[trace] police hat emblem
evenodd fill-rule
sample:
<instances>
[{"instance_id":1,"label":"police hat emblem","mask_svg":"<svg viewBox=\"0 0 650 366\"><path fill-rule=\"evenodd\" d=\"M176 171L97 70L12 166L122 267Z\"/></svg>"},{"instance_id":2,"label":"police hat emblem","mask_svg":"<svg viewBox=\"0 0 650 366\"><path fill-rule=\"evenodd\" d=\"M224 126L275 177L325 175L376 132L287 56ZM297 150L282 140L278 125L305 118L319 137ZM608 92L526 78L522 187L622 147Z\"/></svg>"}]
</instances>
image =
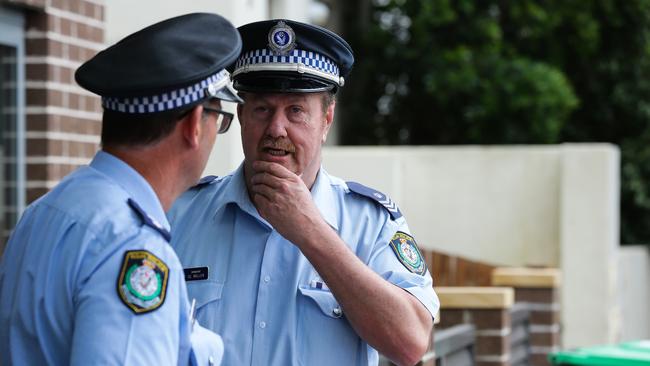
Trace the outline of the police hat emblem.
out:
<instances>
[{"instance_id":1,"label":"police hat emblem","mask_svg":"<svg viewBox=\"0 0 650 366\"><path fill-rule=\"evenodd\" d=\"M268 34L268 47L273 51L281 55L285 55L295 48L296 44L296 38L295 33L291 27L287 25L284 21L279 21L275 26L271 28Z\"/></svg>"},{"instance_id":2,"label":"police hat emblem","mask_svg":"<svg viewBox=\"0 0 650 366\"><path fill-rule=\"evenodd\" d=\"M166 294L169 270L166 264L161 260L151 253L145 250L138 250L136 251L127 251L125 254L118 280L118 293L122 302L136 314L141 314L153 311L158 308L163 304Z\"/></svg>"}]
</instances>

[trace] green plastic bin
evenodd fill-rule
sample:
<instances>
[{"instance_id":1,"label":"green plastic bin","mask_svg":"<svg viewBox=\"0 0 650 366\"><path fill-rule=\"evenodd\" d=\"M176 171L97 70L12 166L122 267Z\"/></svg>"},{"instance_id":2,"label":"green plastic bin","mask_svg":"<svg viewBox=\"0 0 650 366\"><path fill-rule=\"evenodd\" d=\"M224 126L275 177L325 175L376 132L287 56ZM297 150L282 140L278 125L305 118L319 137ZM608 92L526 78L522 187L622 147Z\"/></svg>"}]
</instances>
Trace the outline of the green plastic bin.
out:
<instances>
[{"instance_id":1,"label":"green plastic bin","mask_svg":"<svg viewBox=\"0 0 650 366\"><path fill-rule=\"evenodd\" d=\"M612 366L639 366L641 365L650 366L650 340L637 341L624 343L616 345L612 345L582 348L576 350L564 351L559 352L549 355L549 359L553 365L589 365Z\"/></svg>"}]
</instances>

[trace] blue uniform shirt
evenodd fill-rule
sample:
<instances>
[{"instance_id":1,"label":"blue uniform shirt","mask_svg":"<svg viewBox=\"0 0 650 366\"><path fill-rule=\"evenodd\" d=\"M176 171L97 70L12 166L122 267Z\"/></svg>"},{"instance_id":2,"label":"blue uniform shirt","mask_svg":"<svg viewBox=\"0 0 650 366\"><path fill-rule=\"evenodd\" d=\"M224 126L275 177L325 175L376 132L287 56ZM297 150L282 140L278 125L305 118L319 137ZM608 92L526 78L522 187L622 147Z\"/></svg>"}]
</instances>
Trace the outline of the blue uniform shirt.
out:
<instances>
[{"instance_id":1,"label":"blue uniform shirt","mask_svg":"<svg viewBox=\"0 0 650 366\"><path fill-rule=\"evenodd\" d=\"M146 180L124 162L105 152L99 152L88 167L82 167L67 177L50 192L29 206L14 230L0 264L0 365L85 365L94 364L133 365L156 364L188 364L191 354L189 306L181 265L168 242L169 225L157 196ZM222 346L216 335L212 334L214 358L220 359Z\"/></svg>"},{"instance_id":2,"label":"blue uniform shirt","mask_svg":"<svg viewBox=\"0 0 650 366\"><path fill-rule=\"evenodd\" d=\"M224 365L377 365L378 353L359 337L346 319L334 297L311 264L295 245L285 239L260 216L250 200L245 186L243 170L241 166L234 174L191 189L178 199L168 214L174 228L172 243L185 269L189 294L198 300L197 319L208 328L220 334L225 344ZM323 217L360 259L386 280L408 291L423 303L433 316L438 310L439 302L433 290L431 276L424 266L422 275L409 271L397 257L389 244L401 230L408 238L409 229L403 217L391 218L391 212L371 199L352 192L344 181L328 175L322 168L312 189L312 196Z\"/></svg>"}]
</instances>

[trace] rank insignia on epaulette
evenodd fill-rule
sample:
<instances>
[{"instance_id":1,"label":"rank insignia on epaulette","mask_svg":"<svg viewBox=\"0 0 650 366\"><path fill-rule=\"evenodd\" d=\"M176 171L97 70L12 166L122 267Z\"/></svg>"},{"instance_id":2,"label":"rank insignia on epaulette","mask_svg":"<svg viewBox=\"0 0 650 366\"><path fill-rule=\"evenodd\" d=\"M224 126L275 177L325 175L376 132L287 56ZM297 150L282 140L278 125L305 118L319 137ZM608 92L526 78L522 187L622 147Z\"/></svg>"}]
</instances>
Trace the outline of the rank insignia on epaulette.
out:
<instances>
[{"instance_id":1,"label":"rank insignia on epaulette","mask_svg":"<svg viewBox=\"0 0 650 366\"><path fill-rule=\"evenodd\" d=\"M134 251L128 251L125 253L118 279L117 289L120 298L124 304L137 314L141 314L153 311L160 307L164 303L167 287L168 277L169 271L167 265L153 254L145 250L138 250Z\"/></svg>"},{"instance_id":2,"label":"rank insignia on epaulette","mask_svg":"<svg viewBox=\"0 0 650 366\"><path fill-rule=\"evenodd\" d=\"M192 188L197 188L211 183L217 179L218 179L218 176L213 175L209 175L200 179Z\"/></svg>"},{"instance_id":3,"label":"rank insignia on epaulette","mask_svg":"<svg viewBox=\"0 0 650 366\"><path fill-rule=\"evenodd\" d=\"M369 198L375 201L387 209L393 220L396 220L402 217L402 214L396 203L389 197L382 193L356 182L349 181L345 183L351 191L361 195Z\"/></svg>"},{"instance_id":4,"label":"rank insignia on epaulette","mask_svg":"<svg viewBox=\"0 0 650 366\"><path fill-rule=\"evenodd\" d=\"M171 240L171 235L169 231L164 227L154 218L144 211L138 204L135 200L129 198L127 201L131 208L139 215L142 220L144 224L152 228L162 235L164 239L168 242Z\"/></svg>"},{"instance_id":5,"label":"rank insignia on epaulette","mask_svg":"<svg viewBox=\"0 0 650 366\"><path fill-rule=\"evenodd\" d=\"M427 267L422 255L418 248L416 243L413 237L399 230L393 237L390 242L390 245L398 259L409 271L417 274L422 275L426 272Z\"/></svg>"}]
</instances>

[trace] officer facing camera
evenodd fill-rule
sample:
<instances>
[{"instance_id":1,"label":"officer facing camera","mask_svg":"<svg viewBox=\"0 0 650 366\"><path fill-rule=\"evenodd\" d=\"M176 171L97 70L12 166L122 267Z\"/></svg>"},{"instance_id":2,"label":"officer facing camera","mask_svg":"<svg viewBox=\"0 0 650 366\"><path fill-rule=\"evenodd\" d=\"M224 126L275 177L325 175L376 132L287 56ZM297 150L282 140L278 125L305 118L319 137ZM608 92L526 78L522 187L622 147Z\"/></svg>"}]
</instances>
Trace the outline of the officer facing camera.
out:
<instances>
[{"instance_id":1,"label":"officer facing camera","mask_svg":"<svg viewBox=\"0 0 650 366\"><path fill-rule=\"evenodd\" d=\"M175 230L172 243L186 271L190 296L197 297L197 317L206 327L223 335L226 349L224 364L241 365L378 365L378 351L401 364L417 363L429 346L433 317L439 307L429 271L404 218L394 202L381 193L357 183L347 182L328 174L321 165L321 150L333 121L336 91L343 86L353 64L352 49L342 38L323 28L288 20L272 20L248 24L239 28L243 43L242 54L232 69L234 86L245 101L238 109L245 160L235 172L225 177L204 180L180 198L168 214Z\"/></svg>"},{"instance_id":2,"label":"officer facing camera","mask_svg":"<svg viewBox=\"0 0 650 366\"><path fill-rule=\"evenodd\" d=\"M223 344L219 337L193 322L181 265L170 245L170 228L165 212L176 198L199 178L218 134L227 131L233 116L222 110L222 102L242 102L231 86L229 73L224 69L240 55L241 40L237 30L224 18L216 14L196 13L165 20L130 35L80 66L75 75L78 84L102 97L103 117L100 149L89 165L76 170L48 193L27 208L11 236L0 266L0 364L50 365L103 364L122 365L217 364L223 355Z\"/></svg>"}]
</instances>

